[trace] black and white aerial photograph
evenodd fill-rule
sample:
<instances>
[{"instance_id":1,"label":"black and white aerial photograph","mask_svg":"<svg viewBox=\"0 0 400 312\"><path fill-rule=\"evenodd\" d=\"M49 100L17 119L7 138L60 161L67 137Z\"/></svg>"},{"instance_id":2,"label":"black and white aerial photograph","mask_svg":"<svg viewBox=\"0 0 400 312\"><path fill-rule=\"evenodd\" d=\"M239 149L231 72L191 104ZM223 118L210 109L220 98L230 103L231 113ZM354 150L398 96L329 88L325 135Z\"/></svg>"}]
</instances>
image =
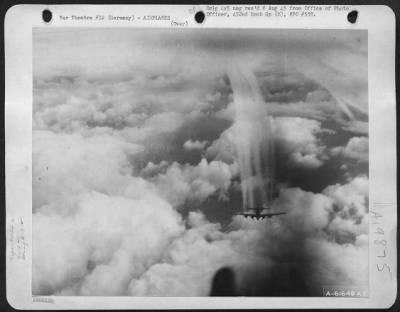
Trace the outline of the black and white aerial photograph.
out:
<instances>
[{"instance_id":1,"label":"black and white aerial photograph","mask_svg":"<svg viewBox=\"0 0 400 312\"><path fill-rule=\"evenodd\" d=\"M33 27L32 40L33 109L32 117L32 294L39 296L105 296L180 297L235 296L262 297L323 297L327 289L354 290L368 296L369 273L368 260L369 153L368 122L368 30L220 28L119 28Z\"/></svg>"}]
</instances>

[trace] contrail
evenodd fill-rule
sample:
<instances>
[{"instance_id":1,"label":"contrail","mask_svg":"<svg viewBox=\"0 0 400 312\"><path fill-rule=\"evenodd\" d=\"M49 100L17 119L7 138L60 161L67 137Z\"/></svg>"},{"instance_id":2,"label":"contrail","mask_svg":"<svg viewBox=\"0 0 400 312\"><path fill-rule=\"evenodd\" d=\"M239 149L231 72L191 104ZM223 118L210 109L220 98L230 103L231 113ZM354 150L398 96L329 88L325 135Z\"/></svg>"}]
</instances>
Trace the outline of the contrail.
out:
<instances>
[{"instance_id":1,"label":"contrail","mask_svg":"<svg viewBox=\"0 0 400 312\"><path fill-rule=\"evenodd\" d=\"M241 188L243 200L243 208L252 207L269 203L273 198L275 175L275 168L273 130L273 120L268 113L268 104L264 100L256 77L249 62L249 57L226 55L225 62L225 70L229 78L233 92L235 116L234 121L234 140L238 154L241 180ZM332 73L333 69L315 56L297 55L296 59L290 53L283 63L282 56L271 56L272 63L276 65L284 65L285 70L289 68L302 73L307 77L317 82L327 90L335 99L340 110L346 115L349 120L356 120L352 110L365 114L360 98L353 98L357 95L346 89L339 71Z\"/></svg>"},{"instance_id":2,"label":"contrail","mask_svg":"<svg viewBox=\"0 0 400 312\"><path fill-rule=\"evenodd\" d=\"M262 205L272 200L274 181L274 154L271 119L268 114L267 106L264 101L256 78L251 69L246 65L235 62L231 62L227 68L227 73L230 80L234 99L235 116L233 128L234 130L234 139L238 154L241 182L241 187L243 202L243 209L258 205Z\"/></svg>"}]
</instances>

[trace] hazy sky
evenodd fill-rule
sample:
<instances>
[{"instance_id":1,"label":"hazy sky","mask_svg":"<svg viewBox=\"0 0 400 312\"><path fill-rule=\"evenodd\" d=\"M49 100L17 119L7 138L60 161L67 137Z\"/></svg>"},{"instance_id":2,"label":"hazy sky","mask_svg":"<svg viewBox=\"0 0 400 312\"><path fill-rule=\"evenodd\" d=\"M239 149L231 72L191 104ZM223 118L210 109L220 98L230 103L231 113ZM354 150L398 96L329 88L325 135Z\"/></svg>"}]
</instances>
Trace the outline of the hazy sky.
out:
<instances>
[{"instance_id":1,"label":"hazy sky","mask_svg":"<svg viewBox=\"0 0 400 312\"><path fill-rule=\"evenodd\" d=\"M35 294L122 295L170 295L185 296L208 295L213 274L225 264L234 268L241 292L250 295L320 295L319 286L333 284L363 285L367 282L368 132L367 74L367 33L363 31L279 30L216 30L211 33L205 30L111 29L61 29L47 30L35 29L33 35L34 108L33 113L33 216L34 235L33 262L33 290ZM254 72L263 102L274 127L276 184L281 192L275 203L276 208L288 211L287 215L270 220L252 221L234 215L241 207L240 176L233 128L235 121L234 93L227 71L239 64ZM43 256L48 248L53 248L55 256L47 260ZM268 283L276 278L273 274L281 274L281 281L273 287Z\"/></svg>"}]
</instances>

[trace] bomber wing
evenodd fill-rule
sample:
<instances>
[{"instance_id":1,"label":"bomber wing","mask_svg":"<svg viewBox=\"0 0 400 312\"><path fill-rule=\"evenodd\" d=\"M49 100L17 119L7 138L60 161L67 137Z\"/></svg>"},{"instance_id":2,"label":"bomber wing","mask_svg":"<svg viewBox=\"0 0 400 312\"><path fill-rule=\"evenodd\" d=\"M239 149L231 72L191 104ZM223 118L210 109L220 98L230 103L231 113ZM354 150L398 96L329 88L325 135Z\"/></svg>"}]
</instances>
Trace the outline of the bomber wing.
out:
<instances>
[{"instance_id":1,"label":"bomber wing","mask_svg":"<svg viewBox=\"0 0 400 312\"><path fill-rule=\"evenodd\" d=\"M277 212L275 213L267 213L260 215L262 216L270 218L273 216L282 215L286 214L286 212Z\"/></svg>"}]
</instances>

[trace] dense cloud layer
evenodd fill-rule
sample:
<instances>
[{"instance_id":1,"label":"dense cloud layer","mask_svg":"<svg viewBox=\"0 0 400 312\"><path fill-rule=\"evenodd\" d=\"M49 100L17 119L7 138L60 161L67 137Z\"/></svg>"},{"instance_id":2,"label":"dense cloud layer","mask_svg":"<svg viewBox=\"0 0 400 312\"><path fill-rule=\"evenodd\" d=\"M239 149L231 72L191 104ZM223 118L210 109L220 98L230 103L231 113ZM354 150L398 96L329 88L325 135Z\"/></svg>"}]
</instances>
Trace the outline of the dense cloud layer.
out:
<instances>
[{"instance_id":1,"label":"dense cloud layer","mask_svg":"<svg viewBox=\"0 0 400 312\"><path fill-rule=\"evenodd\" d=\"M220 224L209 223L201 212L191 212L186 221L174 208L179 200L186 198L203 199L216 190L226 190L234 173L233 167L223 163L202 161L195 167L172 165L163 173L158 173L148 180L131 176L126 169L127 156L136 151L122 144L107 148L94 149L91 145L93 138L85 139L75 135L38 133L35 140L34 171L35 187L34 192L33 293L38 294L193 296L208 294L213 273L223 266L231 266L237 274L240 291L258 295L274 293L268 285L272 280L270 274L291 269L296 276L273 287L292 294L296 289L285 283L305 283L310 294L318 294L317 284L351 284L362 285L366 284L367 218L368 180L364 177L356 178L345 185L331 185L321 194L305 192L300 189L284 189L275 204L279 209L289 212L286 216L272 220L254 221L235 216L228 231L222 231ZM50 258L46 256L51 248L54 255ZM251 283L258 286L252 291ZM51 146L51 150L43 148Z\"/></svg>"},{"instance_id":2,"label":"dense cloud layer","mask_svg":"<svg viewBox=\"0 0 400 312\"><path fill-rule=\"evenodd\" d=\"M355 162L365 164L368 160L367 122L365 115L363 66L354 79L342 76L325 85L326 79L306 67L318 61L323 68L340 56L341 65L354 58L361 66L365 60L364 35L338 32L335 45L318 32L305 41L296 39L300 33L289 34L294 48L301 52L298 67L283 68L273 64L281 48L290 56L280 33L273 32L267 36L274 43L269 61L263 53L262 33L256 32L253 39L244 44L230 33L224 37L227 42L224 48L251 45L255 49L242 55L253 56L251 64L259 66L256 76L262 95L272 126L269 138L277 147L280 165L291 171L318 172L334 162L341 179L335 183L321 181L320 193L304 191L303 183L276 177L281 190L272 207L288 214L271 219L255 220L233 215L241 204L240 161L236 143L245 137L235 123L234 91L225 71L229 62L221 64L221 47L214 37L208 39L200 34L198 41L188 44L183 43L184 36L178 32L152 32L153 36L127 31L92 32L81 30L73 34L66 32L36 32L34 38L33 185L33 294L80 295L207 296L210 292L212 279L218 269L228 266L234 270L238 294L263 296L302 295L321 295L321 285L368 285L368 171L351 174L344 169ZM169 51L177 42L183 47L174 54ZM229 212L223 218L215 211L223 207ZM209 65L192 60L213 60ZM329 67L327 73L334 74L335 70ZM164 59L157 56L166 51ZM111 60L108 55L119 55Z\"/></svg>"}]
</instances>

